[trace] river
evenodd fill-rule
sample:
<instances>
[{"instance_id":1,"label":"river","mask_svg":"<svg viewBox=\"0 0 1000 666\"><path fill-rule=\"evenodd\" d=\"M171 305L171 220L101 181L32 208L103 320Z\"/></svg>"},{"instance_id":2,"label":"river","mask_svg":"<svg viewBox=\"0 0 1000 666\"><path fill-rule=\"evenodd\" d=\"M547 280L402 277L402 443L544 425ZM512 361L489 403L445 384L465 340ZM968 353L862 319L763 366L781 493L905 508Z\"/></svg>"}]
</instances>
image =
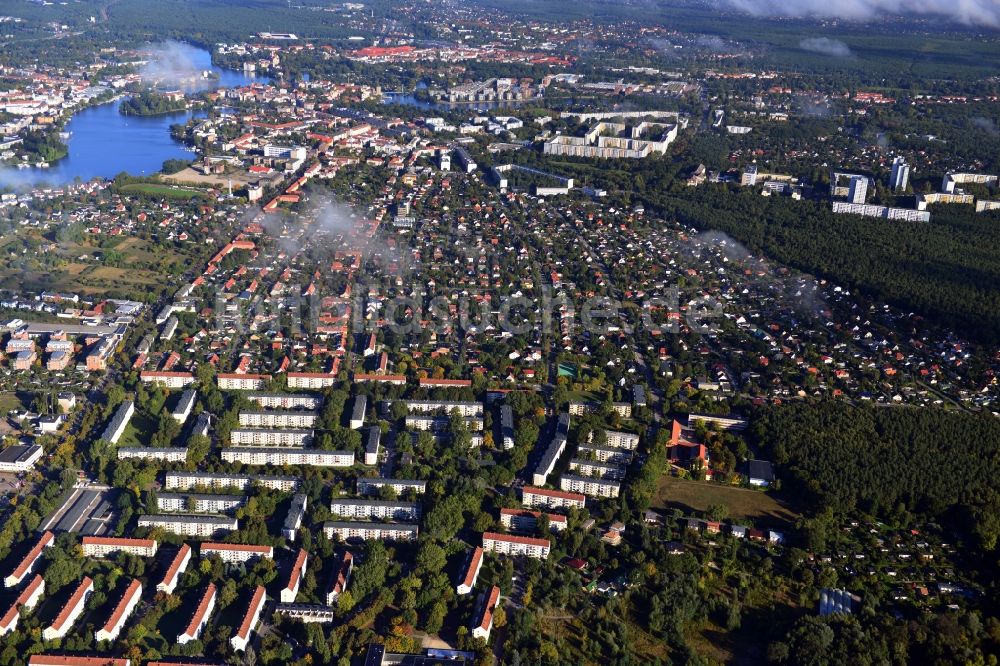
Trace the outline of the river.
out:
<instances>
[{"instance_id":1,"label":"river","mask_svg":"<svg viewBox=\"0 0 1000 666\"><path fill-rule=\"evenodd\" d=\"M185 111L155 116L126 116L119 113L120 99L77 112L66 125L63 131L70 132L68 156L51 164L49 168L11 169L7 175L20 186L59 185L72 182L77 178L87 182L95 177L112 178L123 171L136 176L156 174L166 159L192 159L193 153L186 150L184 145L170 137L170 125L184 122L193 115L204 115ZM197 71L211 70L219 74L219 78L196 78L182 86L187 91L243 86L260 79L246 75L241 71L223 70L212 66L210 51L191 47L188 52Z\"/></svg>"}]
</instances>

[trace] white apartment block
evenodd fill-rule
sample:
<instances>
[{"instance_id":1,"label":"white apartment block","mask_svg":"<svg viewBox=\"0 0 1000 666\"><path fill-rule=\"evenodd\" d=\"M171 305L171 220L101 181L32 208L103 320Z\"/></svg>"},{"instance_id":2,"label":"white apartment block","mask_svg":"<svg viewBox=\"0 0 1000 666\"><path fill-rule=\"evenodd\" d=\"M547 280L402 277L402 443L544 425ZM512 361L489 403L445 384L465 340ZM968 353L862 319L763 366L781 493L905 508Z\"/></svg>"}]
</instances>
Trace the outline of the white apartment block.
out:
<instances>
[{"instance_id":1,"label":"white apartment block","mask_svg":"<svg viewBox=\"0 0 1000 666\"><path fill-rule=\"evenodd\" d=\"M263 429L240 428L231 430L230 441L233 446L270 446L303 447L308 446L313 442L314 431L310 429Z\"/></svg>"},{"instance_id":2,"label":"white apartment block","mask_svg":"<svg viewBox=\"0 0 1000 666\"><path fill-rule=\"evenodd\" d=\"M894 220L930 222L930 212L913 209L898 208L869 204L834 201L832 205L832 211L836 214L853 214L868 217L876 217Z\"/></svg>"},{"instance_id":3,"label":"white apartment block","mask_svg":"<svg viewBox=\"0 0 1000 666\"><path fill-rule=\"evenodd\" d=\"M289 388L296 389L322 389L334 385L337 380L336 375L325 373L293 372L287 373L287 384Z\"/></svg>"},{"instance_id":4,"label":"white apartment block","mask_svg":"<svg viewBox=\"0 0 1000 666\"><path fill-rule=\"evenodd\" d=\"M265 409L295 409L318 410L324 401L321 395L309 393L271 393L261 392L259 393L252 393L247 396L250 401Z\"/></svg>"},{"instance_id":5,"label":"white apartment block","mask_svg":"<svg viewBox=\"0 0 1000 666\"><path fill-rule=\"evenodd\" d=\"M200 545L200 554L202 558L212 555L217 555L225 564L244 564L258 558L273 559L274 552L273 547L269 546L241 544L213 543L207 542Z\"/></svg>"},{"instance_id":6,"label":"white apartment block","mask_svg":"<svg viewBox=\"0 0 1000 666\"><path fill-rule=\"evenodd\" d=\"M564 474L560 480L560 487L564 491L605 498L615 498L619 496L620 490L620 484L615 481L592 478L574 475Z\"/></svg>"},{"instance_id":7,"label":"white apartment block","mask_svg":"<svg viewBox=\"0 0 1000 666\"><path fill-rule=\"evenodd\" d=\"M534 532L537 528L542 512L522 509L501 508L500 513L501 524L510 531L525 532ZM567 517L563 515L546 513L549 529L555 531L561 531L567 529Z\"/></svg>"},{"instance_id":8,"label":"white apartment block","mask_svg":"<svg viewBox=\"0 0 1000 666\"><path fill-rule=\"evenodd\" d=\"M301 526L306 512L308 502L306 494L296 494L293 497L282 528L282 535L288 540L294 542Z\"/></svg>"},{"instance_id":9,"label":"white apartment block","mask_svg":"<svg viewBox=\"0 0 1000 666\"><path fill-rule=\"evenodd\" d=\"M567 442L567 438L561 434L557 434L552 440L546 450L543 454L533 474L533 484L537 486L544 485L559 459L565 450Z\"/></svg>"},{"instance_id":10,"label":"white apartment block","mask_svg":"<svg viewBox=\"0 0 1000 666\"><path fill-rule=\"evenodd\" d=\"M4 578L4 586L8 588L14 587L18 585L30 574L34 571L43 554L44 549L52 545L55 539L54 535L51 531L47 531L42 534L39 540L21 560L12 572Z\"/></svg>"},{"instance_id":11,"label":"white apartment block","mask_svg":"<svg viewBox=\"0 0 1000 666\"><path fill-rule=\"evenodd\" d=\"M104 558L119 552L124 552L143 557L153 557L157 551L158 545L156 541L151 539L119 538L111 537L84 536L81 541L84 554L89 557Z\"/></svg>"},{"instance_id":12,"label":"white apartment block","mask_svg":"<svg viewBox=\"0 0 1000 666\"><path fill-rule=\"evenodd\" d=\"M156 585L156 591L168 594L172 594L179 580L180 575L185 572L190 562L192 554L192 548L187 544L182 544L177 553L172 560L161 582Z\"/></svg>"},{"instance_id":13,"label":"white apartment block","mask_svg":"<svg viewBox=\"0 0 1000 666\"><path fill-rule=\"evenodd\" d=\"M184 512L214 514L227 513L245 505L247 497L231 495L195 494L163 493L157 495L157 510L161 512Z\"/></svg>"},{"instance_id":14,"label":"white apartment block","mask_svg":"<svg viewBox=\"0 0 1000 666\"><path fill-rule=\"evenodd\" d=\"M182 536L206 538L238 530L238 519L228 517L184 514L180 515L152 514L139 517L138 526L153 529L161 529L167 532Z\"/></svg>"},{"instance_id":15,"label":"white apartment block","mask_svg":"<svg viewBox=\"0 0 1000 666\"><path fill-rule=\"evenodd\" d=\"M478 613L472 627L472 637L488 641L493 624L493 613L500 600L500 588L494 584L489 591L481 596Z\"/></svg>"},{"instance_id":16,"label":"white apartment block","mask_svg":"<svg viewBox=\"0 0 1000 666\"><path fill-rule=\"evenodd\" d=\"M197 392L191 388L183 392L177 405L172 412L173 418L182 424L186 422L192 411L196 400Z\"/></svg>"},{"instance_id":17,"label":"white apartment block","mask_svg":"<svg viewBox=\"0 0 1000 666\"><path fill-rule=\"evenodd\" d=\"M65 637L84 609L87 599L94 589L93 579L84 577L60 611L52 624L43 630L42 636L45 641L51 641Z\"/></svg>"},{"instance_id":18,"label":"white apartment block","mask_svg":"<svg viewBox=\"0 0 1000 666\"><path fill-rule=\"evenodd\" d=\"M288 583L280 592L280 601L284 603L294 603L296 599L302 580L306 573L308 558L308 554L304 549L300 549L290 572Z\"/></svg>"},{"instance_id":19,"label":"white apartment block","mask_svg":"<svg viewBox=\"0 0 1000 666\"><path fill-rule=\"evenodd\" d=\"M419 534L417 525L361 522L325 522L322 528L328 539L338 538L344 541L355 539L362 540L377 540L406 541L415 540Z\"/></svg>"},{"instance_id":20,"label":"white apartment block","mask_svg":"<svg viewBox=\"0 0 1000 666\"><path fill-rule=\"evenodd\" d=\"M579 459L572 459L569 464L568 469L579 476L588 477L595 477L607 480L615 480L619 481L625 478L626 468L618 465Z\"/></svg>"},{"instance_id":21,"label":"white apartment block","mask_svg":"<svg viewBox=\"0 0 1000 666\"><path fill-rule=\"evenodd\" d=\"M293 619L297 619L304 623L323 623L328 624L334 622L337 618L337 611L326 606L309 604L289 604L279 603L275 609L275 613Z\"/></svg>"},{"instance_id":22,"label":"white apartment block","mask_svg":"<svg viewBox=\"0 0 1000 666\"><path fill-rule=\"evenodd\" d=\"M245 651L250 638L251 633L258 622L262 611L266 602L266 592L264 586L257 586L240 626L234 636L231 637L230 642L233 650L238 652Z\"/></svg>"},{"instance_id":23,"label":"white apartment block","mask_svg":"<svg viewBox=\"0 0 1000 666\"><path fill-rule=\"evenodd\" d=\"M94 635L97 642L104 641L112 641L117 638L126 622L140 601L142 590L142 585L138 579L132 579L122 598L115 607L110 617L101 629L97 630Z\"/></svg>"},{"instance_id":24,"label":"white apartment block","mask_svg":"<svg viewBox=\"0 0 1000 666\"><path fill-rule=\"evenodd\" d=\"M36 574L28 585L23 589L4 614L0 618L0 637L5 635L15 630L20 619L21 610L34 608L45 592L45 584L41 575Z\"/></svg>"},{"instance_id":25,"label":"white apartment block","mask_svg":"<svg viewBox=\"0 0 1000 666\"><path fill-rule=\"evenodd\" d=\"M152 371L145 371L140 374L141 381L146 384L159 384L170 389L180 389L194 383L196 379L192 373L188 372Z\"/></svg>"},{"instance_id":26,"label":"white apartment block","mask_svg":"<svg viewBox=\"0 0 1000 666\"><path fill-rule=\"evenodd\" d=\"M639 435L620 431L606 431L607 442L604 446L615 448L627 449L633 451L637 449L639 444ZM588 442L592 443L594 435L592 430L588 436Z\"/></svg>"},{"instance_id":27,"label":"white apartment block","mask_svg":"<svg viewBox=\"0 0 1000 666\"><path fill-rule=\"evenodd\" d=\"M482 546L485 551L497 553L503 555L524 556L542 559L547 559L552 545L548 540L521 536L508 535L497 533L487 532L482 535Z\"/></svg>"},{"instance_id":28,"label":"white apartment block","mask_svg":"<svg viewBox=\"0 0 1000 666\"><path fill-rule=\"evenodd\" d=\"M221 374L217 375L217 382L219 390L238 390L263 391L266 387L271 378L267 375L253 374Z\"/></svg>"},{"instance_id":29,"label":"white apartment block","mask_svg":"<svg viewBox=\"0 0 1000 666\"><path fill-rule=\"evenodd\" d=\"M270 465L274 466L299 465L321 467L350 467L354 465L355 461L354 451L336 451L308 448L280 447L276 448L254 447L224 447L221 452L222 461L257 466Z\"/></svg>"},{"instance_id":30,"label":"white apartment block","mask_svg":"<svg viewBox=\"0 0 1000 666\"><path fill-rule=\"evenodd\" d=\"M212 583L210 583L203 594L188 625L184 632L177 637L177 643L183 645L199 638L215 606L217 594L217 587Z\"/></svg>"},{"instance_id":31,"label":"white apartment block","mask_svg":"<svg viewBox=\"0 0 1000 666\"><path fill-rule=\"evenodd\" d=\"M462 417L483 417L483 404L478 402L446 401L431 401L403 400L402 403L410 414L443 412L445 414L450 414L456 409Z\"/></svg>"},{"instance_id":32,"label":"white apartment block","mask_svg":"<svg viewBox=\"0 0 1000 666\"><path fill-rule=\"evenodd\" d=\"M586 498L583 494L526 486L522 490L522 502L526 507L551 509L556 508L584 508Z\"/></svg>"},{"instance_id":33,"label":"white apartment block","mask_svg":"<svg viewBox=\"0 0 1000 666\"><path fill-rule=\"evenodd\" d=\"M244 427L257 428L312 428L318 420L318 412L305 410L270 410L266 411L242 411L239 415L239 425Z\"/></svg>"},{"instance_id":34,"label":"white apartment block","mask_svg":"<svg viewBox=\"0 0 1000 666\"><path fill-rule=\"evenodd\" d=\"M326 598L327 605L332 606L341 593L345 591L348 585L353 568L353 554L349 551L345 551L343 555L335 578Z\"/></svg>"},{"instance_id":35,"label":"white apartment block","mask_svg":"<svg viewBox=\"0 0 1000 666\"><path fill-rule=\"evenodd\" d=\"M450 425L450 416L446 415L408 415L405 419L405 425L407 429L422 431L442 432L448 429ZM472 432L482 431L484 426L484 419L480 416L470 416L463 419L468 430Z\"/></svg>"},{"instance_id":36,"label":"white apartment block","mask_svg":"<svg viewBox=\"0 0 1000 666\"><path fill-rule=\"evenodd\" d=\"M583 459L590 459L602 462L626 465L631 462L633 455L631 451L625 449L599 446L595 445L580 445L577 450L579 456Z\"/></svg>"},{"instance_id":37,"label":"white apartment block","mask_svg":"<svg viewBox=\"0 0 1000 666\"><path fill-rule=\"evenodd\" d=\"M133 400L125 400L120 405L106 427L101 437L109 442L113 444L117 443L124 432L130 420L134 414L135 409Z\"/></svg>"},{"instance_id":38,"label":"white apartment block","mask_svg":"<svg viewBox=\"0 0 1000 666\"><path fill-rule=\"evenodd\" d=\"M378 494L383 487L392 487L399 496L408 490L412 490L420 495L426 491L426 481L417 480L392 479L369 477L360 477L357 481L359 495L367 495Z\"/></svg>"},{"instance_id":39,"label":"white apartment block","mask_svg":"<svg viewBox=\"0 0 1000 666\"><path fill-rule=\"evenodd\" d=\"M160 460L166 462L185 462L187 458L188 449L184 447L122 447L117 449L117 456L119 460L126 459Z\"/></svg>"},{"instance_id":40,"label":"white apartment block","mask_svg":"<svg viewBox=\"0 0 1000 666\"><path fill-rule=\"evenodd\" d=\"M471 554L465 568L462 580L456 587L456 593L459 595L469 594L474 587L482 567L484 551L482 547L476 547Z\"/></svg>"},{"instance_id":41,"label":"white apartment block","mask_svg":"<svg viewBox=\"0 0 1000 666\"><path fill-rule=\"evenodd\" d=\"M331 513L335 516L346 519L365 520L372 520L417 521L421 516L421 507L418 503L391 501L345 499L334 499L331 503Z\"/></svg>"},{"instance_id":42,"label":"white apartment block","mask_svg":"<svg viewBox=\"0 0 1000 666\"><path fill-rule=\"evenodd\" d=\"M297 490L300 481L299 477L285 476L226 474L202 472L167 472L165 476L165 490L189 490L201 487L215 490L230 488L234 488L246 491L256 484L268 489L286 492Z\"/></svg>"},{"instance_id":43,"label":"white apartment block","mask_svg":"<svg viewBox=\"0 0 1000 666\"><path fill-rule=\"evenodd\" d=\"M366 465L377 465L381 446L381 430L379 426L375 425L368 429L365 448L364 461Z\"/></svg>"}]
</instances>

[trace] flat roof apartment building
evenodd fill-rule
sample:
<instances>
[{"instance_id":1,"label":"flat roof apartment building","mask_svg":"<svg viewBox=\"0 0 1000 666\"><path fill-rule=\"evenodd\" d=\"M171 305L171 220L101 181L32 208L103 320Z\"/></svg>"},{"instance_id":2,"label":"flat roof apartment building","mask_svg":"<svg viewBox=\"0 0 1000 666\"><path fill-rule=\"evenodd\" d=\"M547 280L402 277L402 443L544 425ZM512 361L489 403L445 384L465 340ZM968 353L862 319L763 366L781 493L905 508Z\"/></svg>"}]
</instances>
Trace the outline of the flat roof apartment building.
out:
<instances>
[{"instance_id":1,"label":"flat roof apartment building","mask_svg":"<svg viewBox=\"0 0 1000 666\"><path fill-rule=\"evenodd\" d=\"M620 484L615 481L592 478L567 474L563 474L560 480L560 486L564 491L605 498L614 498L619 496L620 490Z\"/></svg>"},{"instance_id":2,"label":"flat roof apartment building","mask_svg":"<svg viewBox=\"0 0 1000 666\"><path fill-rule=\"evenodd\" d=\"M297 465L320 467L350 467L354 465L355 461L354 451L333 451L310 448L278 447L227 447L222 449L221 457L223 461L248 465L259 466L269 465L274 466Z\"/></svg>"},{"instance_id":3,"label":"flat roof apartment building","mask_svg":"<svg viewBox=\"0 0 1000 666\"><path fill-rule=\"evenodd\" d=\"M323 530L327 537L331 539L337 537L344 541L353 540L370 540L409 541L417 539L418 529L417 525L366 522L340 522L330 521L323 524Z\"/></svg>"},{"instance_id":4,"label":"flat roof apartment building","mask_svg":"<svg viewBox=\"0 0 1000 666\"><path fill-rule=\"evenodd\" d=\"M341 518L367 520L417 521L421 516L421 507L419 503L387 500L333 499L330 508L333 515Z\"/></svg>"},{"instance_id":5,"label":"flat roof apartment building","mask_svg":"<svg viewBox=\"0 0 1000 666\"><path fill-rule=\"evenodd\" d=\"M200 554L203 558L213 555L218 556L225 564L243 564L259 558L273 559L274 553L273 547L263 545L216 543L207 542L200 545Z\"/></svg>"},{"instance_id":6,"label":"flat roof apartment building","mask_svg":"<svg viewBox=\"0 0 1000 666\"><path fill-rule=\"evenodd\" d=\"M238 522L236 518L227 517L183 514L174 515L152 514L139 517L138 527L158 528L168 532L182 536L208 538L234 531L238 529Z\"/></svg>"}]
</instances>

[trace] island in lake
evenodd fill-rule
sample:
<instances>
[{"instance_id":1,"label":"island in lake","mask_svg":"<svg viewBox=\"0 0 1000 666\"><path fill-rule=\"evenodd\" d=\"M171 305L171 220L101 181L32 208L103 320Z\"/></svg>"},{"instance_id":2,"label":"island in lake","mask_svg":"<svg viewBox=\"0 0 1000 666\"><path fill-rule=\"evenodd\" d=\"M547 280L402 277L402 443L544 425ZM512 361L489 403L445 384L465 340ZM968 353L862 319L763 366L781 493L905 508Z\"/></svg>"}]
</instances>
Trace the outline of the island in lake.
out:
<instances>
[{"instance_id":1,"label":"island in lake","mask_svg":"<svg viewBox=\"0 0 1000 666\"><path fill-rule=\"evenodd\" d=\"M182 94L162 94L151 91L145 91L136 94L122 102L119 107L119 112L124 115L147 116L166 114L186 110L186 102Z\"/></svg>"}]
</instances>

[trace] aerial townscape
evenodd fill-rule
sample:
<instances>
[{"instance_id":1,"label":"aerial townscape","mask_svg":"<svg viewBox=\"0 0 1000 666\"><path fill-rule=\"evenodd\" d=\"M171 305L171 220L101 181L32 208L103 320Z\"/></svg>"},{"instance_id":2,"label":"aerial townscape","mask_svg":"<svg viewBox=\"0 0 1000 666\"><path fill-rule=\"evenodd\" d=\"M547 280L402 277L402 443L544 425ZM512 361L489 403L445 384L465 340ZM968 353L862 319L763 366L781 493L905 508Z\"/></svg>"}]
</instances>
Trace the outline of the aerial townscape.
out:
<instances>
[{"instance_id":1,"label":"aerial townscape","mask_svg":"<svg viewBox=\"0 0 1000 666\"><path fill-rule=\"evenodd\" d=\"M997 0L575 0L4 0L0 18L0 666L215 666L938 665L997 666L1000 656L1000 11Z\"/></svg>"}]
</instances>

